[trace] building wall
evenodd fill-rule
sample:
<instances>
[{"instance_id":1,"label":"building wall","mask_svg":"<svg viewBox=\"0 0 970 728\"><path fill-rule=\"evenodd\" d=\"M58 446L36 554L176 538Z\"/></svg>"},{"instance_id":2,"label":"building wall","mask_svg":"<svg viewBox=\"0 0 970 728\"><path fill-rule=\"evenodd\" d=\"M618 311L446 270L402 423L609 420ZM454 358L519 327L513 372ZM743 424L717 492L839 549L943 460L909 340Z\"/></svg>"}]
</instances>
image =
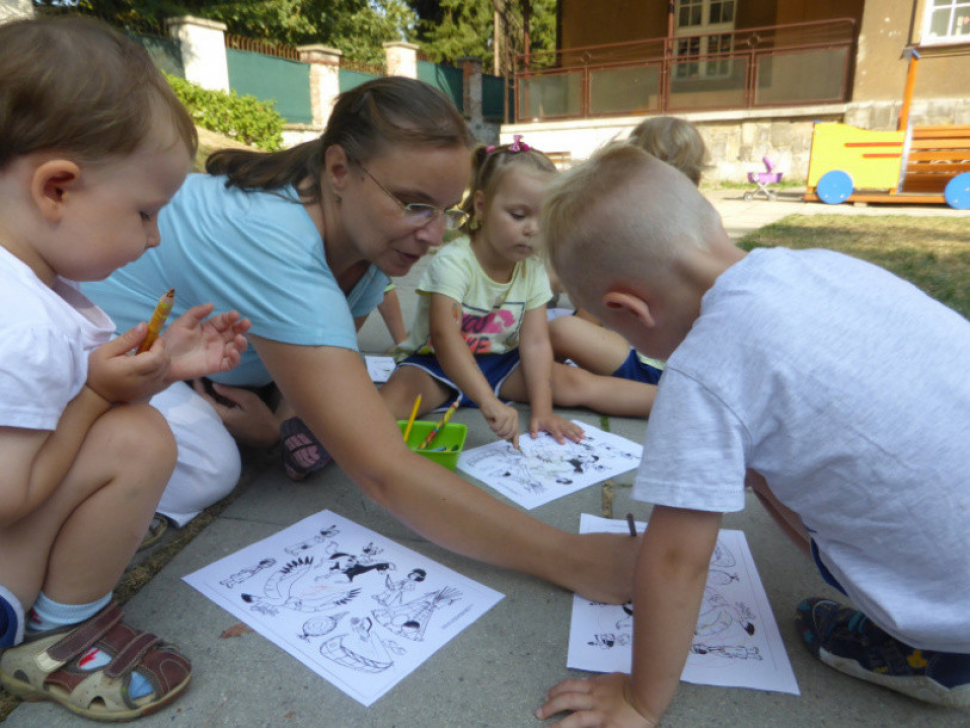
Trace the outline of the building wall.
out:
<instances>
[{"instance_id":1,"label":"building wall","mask_svg":"<svg viewBox=\"0 0 970 728\"><path fill-rule=\"evenodd\" d=\"M586 0L560 0L561 35L558 41L561 49L635 41L667 36L667 17L666 2L645 2L641 0L614 0L610 2L590 2Z\"/></svg>"},{"instance_id":2,"label":"building wall","mask_svg":"<svg viewBox=\"0 0 970 728\"><path fill-rule=\"evenodd\" d=\"M965 118L964 99L970 86L970 43L947 46L920 45L925 4L930 0L867 0L860 33L860 48L852 97L854 102L872 108L872 128L894 128L904 92L909 61L904 49L914 46L920 54L913 97L914 120L918 123L958 123L957 118Z\"/></svg>"}]
</instances>

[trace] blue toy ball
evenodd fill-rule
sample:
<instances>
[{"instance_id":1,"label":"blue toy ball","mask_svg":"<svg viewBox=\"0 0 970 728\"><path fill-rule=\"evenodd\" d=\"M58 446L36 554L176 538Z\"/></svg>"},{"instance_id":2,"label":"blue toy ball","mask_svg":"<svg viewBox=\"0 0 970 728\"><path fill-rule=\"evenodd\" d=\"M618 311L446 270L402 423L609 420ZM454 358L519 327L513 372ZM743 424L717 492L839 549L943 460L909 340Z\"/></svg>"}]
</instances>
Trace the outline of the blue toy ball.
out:
<instances>
[{"instance_id":1,"label":"blue toy ball","mask_svg":"<svg viewBox=\"0 0 970 728\"><path fill-rule=\"evenodd\" d=\"M851 176L843 170L833 170L823 175L818 182L816 189L816 194L822 202L832 205L839 204L845 201L853 193L853 182Z\"/></svg>"},{"instance_id":2,"label":"blue toy ball","mask_svg":"<svg viewBox=\"0 0 970 728\"><path fill-rule=\"evenodd\" d=\"M970 172L964 172L951 179L944 190L944 196L947 203L951 208L963 210L970 209Z\"/></svg>"}]
</instances>

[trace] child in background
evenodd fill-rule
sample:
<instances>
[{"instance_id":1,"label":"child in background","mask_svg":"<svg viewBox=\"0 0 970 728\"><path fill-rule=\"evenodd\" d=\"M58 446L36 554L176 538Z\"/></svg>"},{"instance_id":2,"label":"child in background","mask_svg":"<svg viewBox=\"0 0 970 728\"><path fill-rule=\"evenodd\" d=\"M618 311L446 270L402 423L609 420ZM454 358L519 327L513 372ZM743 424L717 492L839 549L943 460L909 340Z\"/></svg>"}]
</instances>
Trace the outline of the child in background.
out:
<instances>
[{"instance_id":1,"label":"child in background","mask_svg":"<svg viewBox=\"0 0 970 728\"><path fill-rule=\"evenodd\" d=\"M410 337L397 351L404 359L379 392L398 419L408 418L417 394L422 396L419 416L461 397L461 404L478 406L494 434L517 445L519 432L518 411L501 400L528 402L532 409L529 430L533 437L546 430L560 442L582 439L582 429L552 412L553 406L584 406L606 414L641 417L648 412L654 394L651 387L601 376L553 362L544 308L551 295L548 277L537 252L540 244L538 220L546 186L557 170L545 155L517 139L512 145L475 151L473 185L463 207L472 219L467 237L457 239L438 252L419 285L420 301Z\"/></svg>"},{"instance_id":2,"label":"child in background","mask_svg":"<svg viewBox=\"0 0 970 728\"><path fill-rule=\"evenodd\" d=\"M377 306L379 312L395 345L400 345L407 339L407 332L403 320L399 298L394 283L390 283L385 287L382 301Z\"/></svg>"},{"instance_id":3,"label":"child in background","mask_svg":"<svg viewBox=\"0 0 970 728\"><path fill-rule=\"evenodd\" d=\"M723 512L744 508L746 480L778 524L814 561L826 582L844 593L856 607L814 597L797 605L795 623L812 655L843 672L923 700L953 706L970 707L970 486L970 388L965 369L970 357L970 322L908 283L875 266L828 250L757 249L747 254L731 244L714 209L683 175L634 147L616 147L573 169L550 193L544 216L552 263L576 300L646 354L668 360L647 430L633 497L654 504L640 552L634 583L634 649L632 675L613 674L562 683L551 690L536 716L543 720L562 710L578 711L562 725L656 726L672 698L686 661ZM920 377L911 377L912 361L920 361Z\"/></svg>"},{"instance_id":4,"label":"child in background","mask_svg":"<svg viewBox=\"0 0 970 728\"><path fill-rule=\"evenodd\" d=\"M620 335L601 326L595 317L579 308L573 316L552 314L549 324L549 332L556 360L571 360L579 366L598 374L623 378L655 385L659 380L664 365L662 361L647 357L633 349ZM702 170L706 162L706 149L702 138L694 126L680 118L663 116L647 118L631 132L627 142L644 150L681 171L696 185L700 184Z\"/></svg>"},{"instance_id":5,"label":"child in background","mask_svg":"<svg viewBox=\"0 0 970 728\"><path fill-rule=\"evenodd\" d=\"M80 293L74 281L100 279L158 244L157 214L185 180L197 142L194 125L143 48L99 22L72 18L16 22L0 26L0 313L0 459L4 467L0 501L0 682L11 694L31 700L52 700L80 715L101 720L128 720L156 710L181 694L191 678L190 662L170 645L126 625L111 592L145 532L176 461L176 444L163 417L142 401L175 380L229 369L239 360L248 324L233 313L204 320L213 306L199 306L174 321L146 353L133 354L148 332L144 321L113 340L113 321Z\"/></svg>"}]
</instances>

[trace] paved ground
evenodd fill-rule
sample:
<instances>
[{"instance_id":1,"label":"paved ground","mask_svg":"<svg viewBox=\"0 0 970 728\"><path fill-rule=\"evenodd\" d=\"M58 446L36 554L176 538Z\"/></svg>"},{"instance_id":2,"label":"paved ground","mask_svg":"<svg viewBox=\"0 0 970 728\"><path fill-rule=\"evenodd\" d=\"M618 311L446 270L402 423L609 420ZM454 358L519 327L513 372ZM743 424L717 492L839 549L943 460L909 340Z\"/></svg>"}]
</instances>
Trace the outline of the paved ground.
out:
<instances>
[{"instance_id":1,"label":"paved ground","mask_svg":"<svg viewBox=\"0 0 970 728\"><path fill-rule=\"evenodd\" d=\"M360 495L338 467L332 466L300 486L290 483L276 467L264 467L254 474L239 497L125 607L130 621L149 628L182 647L194 662L193 685L176 704L138 723L143 726L232 726L368 728L511 728L539 725L532 715L550 685L576 672L565 669L571 595L541 582L454 556L424 541ZM368 710L254 632L230 639L219 636L238 621L181 581L182 576L326 508L375 530L505 594L504 599ZM805 558L777 531L755 501L743 512L726 516L724 527L744 529L783 636L802 694L798 697L757 691L683 685L664 721L664 726L903 726L943 728L970 725L970 716L928 706L843 676L813 660L799 643L791 624L794 606L807 595L832 595ZM808 214L960 214L946 208L857 208L802 204L792 192L777 202L741 200L741 190L712 194L732 238L793 212ZM534 517L567 530L576 530L580 512L602 514L601 487L595 486L533 510ZM24 704L8 717L10 728L91 725L54 706ZM650 510L628 499L631 474L619 478L613 510L620 517L629 510L646 519ZM378 354L391 343L377 316L361 331L362 348ZM491 441L490 432L474 411L463 410L454 419L469 425L468 448ZM639 442L645 423L612 417L610 430ZM407 316L413 308L413 288L421 267L398 283ZM599 417L586 411L565 412L598 427Z\"/></svg>"}]
</instances>

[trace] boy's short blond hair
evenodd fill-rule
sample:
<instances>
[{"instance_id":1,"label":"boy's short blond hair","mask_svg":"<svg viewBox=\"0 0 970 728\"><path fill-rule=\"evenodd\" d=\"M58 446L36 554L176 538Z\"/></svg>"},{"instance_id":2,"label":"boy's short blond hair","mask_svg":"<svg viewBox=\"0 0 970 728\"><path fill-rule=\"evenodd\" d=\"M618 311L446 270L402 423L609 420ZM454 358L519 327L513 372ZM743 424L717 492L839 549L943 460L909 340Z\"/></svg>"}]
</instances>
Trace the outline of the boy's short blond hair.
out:
<instances>
[{"instance_id":1,"label":"boy's short blond hair","mask_svg":"<svg viewBox=\"0 0 970 728\"><path fill-rule=\"evenodd\" d=\"M637 284L657 280L682 253L690 248L707 249L710 241L724 235L719 215L688 178L668 164L632 145L610 145L558 177L551 185L543 210L542 230L546 241L546 253L551 267L563 280L569 291L601 294L608 286L626 283Z\"/></svg>"}]
</instances>

